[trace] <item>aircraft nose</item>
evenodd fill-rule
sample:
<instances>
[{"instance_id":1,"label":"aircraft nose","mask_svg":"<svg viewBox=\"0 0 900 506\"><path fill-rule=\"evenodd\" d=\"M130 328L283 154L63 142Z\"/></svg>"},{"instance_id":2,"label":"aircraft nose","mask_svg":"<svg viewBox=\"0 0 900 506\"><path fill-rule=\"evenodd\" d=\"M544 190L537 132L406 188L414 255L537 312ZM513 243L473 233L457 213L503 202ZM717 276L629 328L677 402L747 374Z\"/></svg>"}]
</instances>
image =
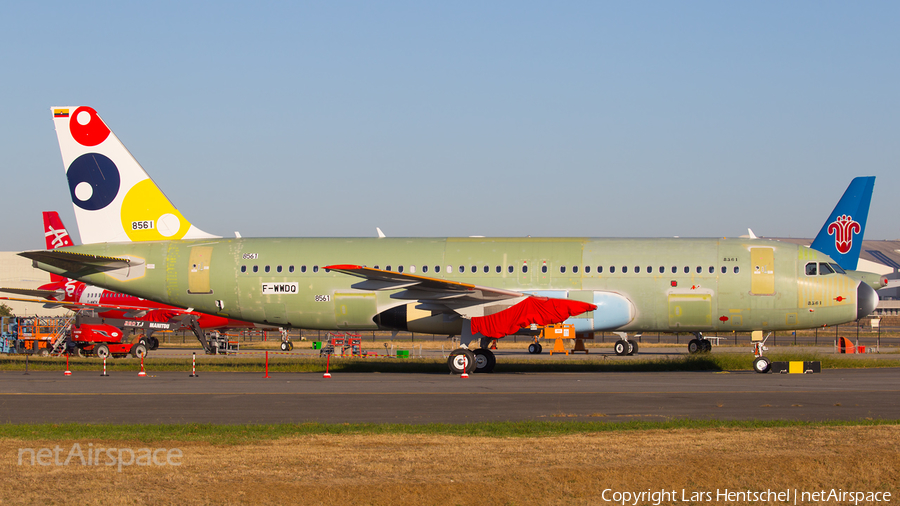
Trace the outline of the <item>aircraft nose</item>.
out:
<instances>
[{"instance_id":1,"label":"aircraft nose","mask_svg":"<svg viewBox=\"0 0 900 506\"><path fill-rule=\"evenodd\" d=\"M858 302L857 319L867 316L873 312L877 306L880 297L872 287L865 283L859 283L857 300Z\"/></svg>"}]
</instances>

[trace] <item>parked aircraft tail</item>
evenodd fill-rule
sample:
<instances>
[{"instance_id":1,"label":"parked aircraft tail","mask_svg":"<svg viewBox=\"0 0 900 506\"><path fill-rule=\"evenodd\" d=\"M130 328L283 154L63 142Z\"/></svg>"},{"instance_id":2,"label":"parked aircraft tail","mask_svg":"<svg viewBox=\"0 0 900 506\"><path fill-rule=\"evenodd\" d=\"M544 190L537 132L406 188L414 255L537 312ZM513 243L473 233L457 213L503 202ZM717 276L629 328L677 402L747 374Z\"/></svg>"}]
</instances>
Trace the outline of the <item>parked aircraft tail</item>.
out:
<instances>
[{"instance_id":1,"label":"parked aircraft tail","mask_svg":"<svg viewBox=\"0 0 900 506\"><path fill-rule=\"evenodd\" d=\"M856 270L858 263L871 199L874 186L875 176L854 178L818 234L810 247L831 257L845 270Z\"/></svg>"},{"instance_id":2,"label":"parked aircraft tail","mask_svg":"<svg viewBox=\"0 0 900 506\"><path fill-rule=\"evenodd\" d=\"M57 212L53 211L49 212L44 211L43 214L43 227L45 238L46 249L50 250L58 248L72 246L73 243L68 233ZM51 282L57 283L67 281L66 277L56 274L50 273Z\"/></svg>"},{"instance_id":3,"label":"parked aircraft tail","mask_svg":"<svg viewBox=\"0 0 900 506\"><path fill-rule=\"evenodd\" d=\"M173 205L92 107L75 107L53 107L52 112L62 157L66 172L80 236L83 244L107 242L119 242L206 238L215 237L194 227Z\"/></svg>"}]
</instances>

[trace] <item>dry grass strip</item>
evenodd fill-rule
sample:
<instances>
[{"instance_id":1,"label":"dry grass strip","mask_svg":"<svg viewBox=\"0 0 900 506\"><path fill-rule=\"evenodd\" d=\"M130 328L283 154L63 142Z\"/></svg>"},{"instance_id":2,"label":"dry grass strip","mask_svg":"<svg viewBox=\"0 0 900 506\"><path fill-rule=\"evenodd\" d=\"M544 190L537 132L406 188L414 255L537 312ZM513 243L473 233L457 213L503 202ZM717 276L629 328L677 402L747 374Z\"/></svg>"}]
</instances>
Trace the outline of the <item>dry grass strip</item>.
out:
<instances>
[{"instance_id":1,"label":"dry grass strip","mask_svg":"<svg viewBox=\"0 0 900 506\"><path fill-rule=\"evenodd\" d=\"M184 454L181 467L125 467L121 473L110 467L17 465L18 448L63 447L63 457L76 441L0 439L0 469L7 470L0 486L0 504L176 504L184 506L214 504L389 505L586 505L609 504L601 499L604 488L617 491L676 490L694 491L739 490L823 490L892 491L897 502L900 479L900 426L731 429L727 428L630 431L524 438L467 437L436 435L318 435L229 445L200 442L77 441L82 446L132 448L156 447L179 448Z\"/></svg>"}]
</instances>

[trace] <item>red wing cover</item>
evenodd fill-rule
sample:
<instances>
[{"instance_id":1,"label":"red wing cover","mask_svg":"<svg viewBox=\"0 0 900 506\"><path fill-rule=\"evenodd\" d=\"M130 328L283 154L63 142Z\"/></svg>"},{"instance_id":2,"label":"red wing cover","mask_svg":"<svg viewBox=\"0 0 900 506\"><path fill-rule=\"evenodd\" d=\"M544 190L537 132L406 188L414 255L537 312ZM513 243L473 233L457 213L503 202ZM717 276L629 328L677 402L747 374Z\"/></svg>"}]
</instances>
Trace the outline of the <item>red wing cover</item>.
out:
<instances>
[{"instance_id":1,"label":"red wing cover","mask_svg":"<svg viewBox=\"0 0 900 506\"><path fill-rule=\"evenodd\" d=\"M488 316L471 318L471 329L473 334L477 333L490 338L500 338L514 333L520 329L533 324L544 325L560 323L573 316L598 309L596 305L575 300L550 298L531 296L509 308Z\"/></svg>"}]
</instances>

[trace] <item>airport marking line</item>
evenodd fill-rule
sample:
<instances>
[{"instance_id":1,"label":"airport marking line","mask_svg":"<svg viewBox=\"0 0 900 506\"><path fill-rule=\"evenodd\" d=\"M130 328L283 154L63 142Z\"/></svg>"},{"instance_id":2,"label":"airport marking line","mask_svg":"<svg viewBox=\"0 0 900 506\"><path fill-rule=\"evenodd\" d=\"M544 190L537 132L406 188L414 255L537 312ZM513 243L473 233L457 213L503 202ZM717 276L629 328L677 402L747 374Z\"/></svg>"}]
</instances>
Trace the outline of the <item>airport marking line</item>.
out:
<instances>
[{"instance_id":1,"label":"airport marking line","mask_svg":"<svg viewBox=\"0 0 900 506\"><path fill-rule=\"evenodd\" d=\"M337 392L202 392L74 392L70 393L60 392L2 392L0 396L124 396L139 395L143 396L202 395L206 396L213 395L299 395L303 396L340 395L392 396L397 395L440 395L444 396L475 395L574 395L595 394L612 395L643 394L647 395L660 394L803 394L843 392L848 393L900 393L900 390L849 390L740 390L736 391L724 390L684 391L558 391L492 392Z\"/></svg>"}]
</instances>

